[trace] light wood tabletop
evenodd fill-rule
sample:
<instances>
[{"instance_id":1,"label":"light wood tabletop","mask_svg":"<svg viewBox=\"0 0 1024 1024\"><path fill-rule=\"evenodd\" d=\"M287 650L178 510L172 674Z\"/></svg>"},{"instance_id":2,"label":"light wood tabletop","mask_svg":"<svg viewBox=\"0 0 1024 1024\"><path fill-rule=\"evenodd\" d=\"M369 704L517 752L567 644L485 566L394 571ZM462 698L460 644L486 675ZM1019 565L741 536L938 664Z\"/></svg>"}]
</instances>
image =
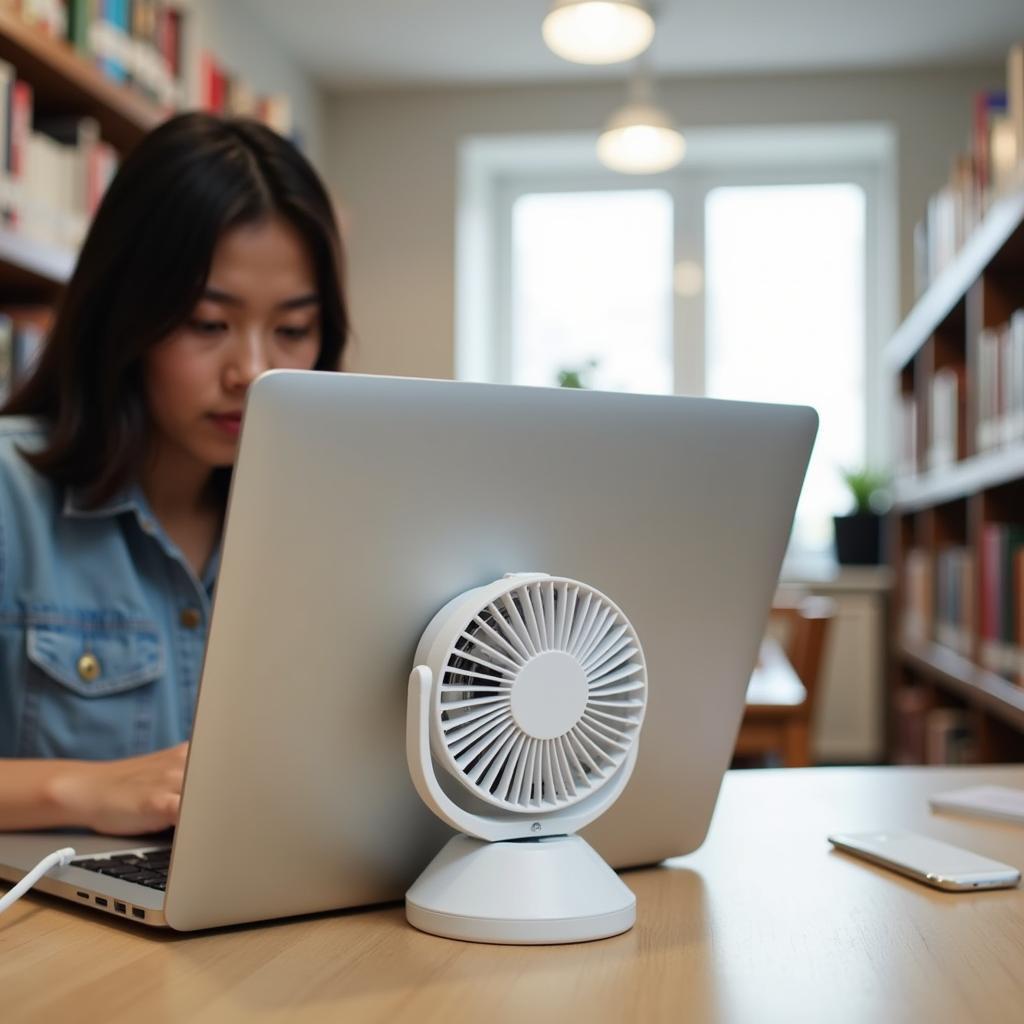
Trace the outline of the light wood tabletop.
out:
<instances>
[{"instance_id":1,"label":"light wood tabletop","mask_svg":"<svg viewBox=\"0 0 1024 1024\"><path fill-rule=\"evenodd\" d=\"M1024 826L929 813L927 795L968 784L993 783L1024 787L1024 767L978 769L858 768L731 772L727 775L707 843L694 855L623 875L638 896L638 923L631 932L602 942L562 947L502 947L459 943L417 933L396 906L189 935L154 933L46 897L29 895L0 918L0 1020L75 1022L387 1021L460 1022L611 1021L868 1022L1006 1022L1024 1020L1024 890L942 893L829 849L826 833L889 827L915 830L1024 867Z\"/></svg>"}]
</instances>

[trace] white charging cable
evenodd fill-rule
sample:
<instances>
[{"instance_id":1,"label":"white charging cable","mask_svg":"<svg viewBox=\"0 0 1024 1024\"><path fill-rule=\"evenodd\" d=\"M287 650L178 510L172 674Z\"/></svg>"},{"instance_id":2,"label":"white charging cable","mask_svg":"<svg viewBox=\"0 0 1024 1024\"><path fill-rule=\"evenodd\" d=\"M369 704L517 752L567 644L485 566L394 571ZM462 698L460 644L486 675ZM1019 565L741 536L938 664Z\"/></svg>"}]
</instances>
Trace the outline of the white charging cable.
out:
<instances>
[{"instance_id":1,"label":"white charging cable","mask_svg":"<svg viewBox=\"0 0 1024 1024\"><path fill-rule=\"evenodd\" d=\"M76 854L75 849L68 847L53 852L43 859L30 871L7 893L0 900L0 913L6 910L22 896L43 876L56 867L66 866Z\"/></svg>"}]
</instances>

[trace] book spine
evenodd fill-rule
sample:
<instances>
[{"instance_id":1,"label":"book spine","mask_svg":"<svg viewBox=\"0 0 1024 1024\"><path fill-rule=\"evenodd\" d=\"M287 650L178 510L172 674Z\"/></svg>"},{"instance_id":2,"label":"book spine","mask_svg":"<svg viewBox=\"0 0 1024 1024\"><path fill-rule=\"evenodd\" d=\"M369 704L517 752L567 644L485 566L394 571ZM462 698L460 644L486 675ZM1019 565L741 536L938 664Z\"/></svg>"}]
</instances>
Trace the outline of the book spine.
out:
<instances>
[{"instance_id":1,"label":"book spine","mask_svg":"<svg viewBox=\"0 0 1024 1024\"><path fill-rule=\"evenodd\" d=\"M1001 526L995 523L985 523L982 532L981 557L981 611L979 659L983 667L994 671L998 662L996 646L998 633L998 597L999 591L998 568Z\"/></svg>"},{"instance_id":2,"label":"book spine","mask_svg":"<svg viewBox=\"0 0 1024 1024\"><path fill-rule=\"evenodd\" d=\"M14 381L13 323L8 315L0 313L0 405L6 402L13 389Z\"/></svg>"},{"instance_id":3,"label":"book spine","mask_svg":"<svg viewBox=\"0 0 1024 1024\"><path fill-rule=\"evenodd\" d=\"M1024 42L1018 42L1010 48L1007 58L1007 114L1010 127L1010 135L1013 141L1015 162L1019 167L1024 161Z\"/></svg>"},{"instance_id":4,"label":"book spine","mask_svg":"<svg viewBox=\"0 0 1024 1024\"><path fill-rule=\"evenodd\" d=\"M27 179L28 152L31 135L33 96L32 86L23 80L17 79L12 83L9 116L10 130L9 153L9 170L11 183L12 203L11 225L17 229L20 225L23 217L22 206L24 202Z\"/></svg>"}]
</instances>

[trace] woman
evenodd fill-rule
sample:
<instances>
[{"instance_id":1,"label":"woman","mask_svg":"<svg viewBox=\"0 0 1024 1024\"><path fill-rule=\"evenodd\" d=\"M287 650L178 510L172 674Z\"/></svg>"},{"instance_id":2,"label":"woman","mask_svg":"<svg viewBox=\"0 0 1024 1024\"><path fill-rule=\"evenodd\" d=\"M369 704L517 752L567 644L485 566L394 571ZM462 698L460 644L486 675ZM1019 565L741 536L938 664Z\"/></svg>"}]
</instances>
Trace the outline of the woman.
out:
<instances>
[{"instance_id":1,"label":"woman","mask_svg":"<svg viewBox=\"0 0 1024 1024\"><path fill-rule=\"evenodd\" d=\"M338 369L349 329L341 278L341 248L329 198L311 166L291 144L259 124L192 113L173 118L149 134L126 158L95 217L38 366L0 415L0 830L76 826L122 834L160 830L175 822L217 565L230 470L235 458L246 391L257 375L270 368Z\"/></svg>"}]
</instances>

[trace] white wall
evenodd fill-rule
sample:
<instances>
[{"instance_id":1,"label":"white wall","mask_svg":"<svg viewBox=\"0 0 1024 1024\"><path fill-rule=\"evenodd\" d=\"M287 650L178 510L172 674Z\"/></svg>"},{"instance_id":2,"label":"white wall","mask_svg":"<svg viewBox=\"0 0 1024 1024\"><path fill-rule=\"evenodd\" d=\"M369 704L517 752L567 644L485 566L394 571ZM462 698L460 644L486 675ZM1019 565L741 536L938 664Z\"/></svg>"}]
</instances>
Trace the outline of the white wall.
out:
<instances>
[{"instance_id":1,"label":"white wall","mask_svg":"<svg viewBox=\"0 0 1024 1024\"><path fill-rule=\"evenodd\" d=\"M454 366L454 271L457 150L460 140L472 134L574 131L598 127L624 99L623 86L597 85L365 92L331 96L325 102L326 168L332 189L346 207L350 299L357 338L348 363L353 370L421 376L450 377ZM897 135L901 308L905 312L913 301L912 232L930 193L944 182L954 153L967 145L974 92L1002 85L1004 68L997 66L968 69L849 74L675 80L658 83L658 98L685 130L686 125L740 125L866 121L892 123Z\"/></svg>"},{"instance_id":2,"label":"white wall","mask_svg":"<svg viewBox=\"0 0 1024 1024\"><path fill-rule=\"evenodd\" d=\"M295 120L305 154L322 172L324 167L323 95L309 75L283 51L280 44L247 5L236 0L183 0L188 14L186 72L194 83L198 81L198 56L201 49L209 49L230 74L239 74L259 94L287 93L291 98Z\"/></svg>"}]
</instances>

